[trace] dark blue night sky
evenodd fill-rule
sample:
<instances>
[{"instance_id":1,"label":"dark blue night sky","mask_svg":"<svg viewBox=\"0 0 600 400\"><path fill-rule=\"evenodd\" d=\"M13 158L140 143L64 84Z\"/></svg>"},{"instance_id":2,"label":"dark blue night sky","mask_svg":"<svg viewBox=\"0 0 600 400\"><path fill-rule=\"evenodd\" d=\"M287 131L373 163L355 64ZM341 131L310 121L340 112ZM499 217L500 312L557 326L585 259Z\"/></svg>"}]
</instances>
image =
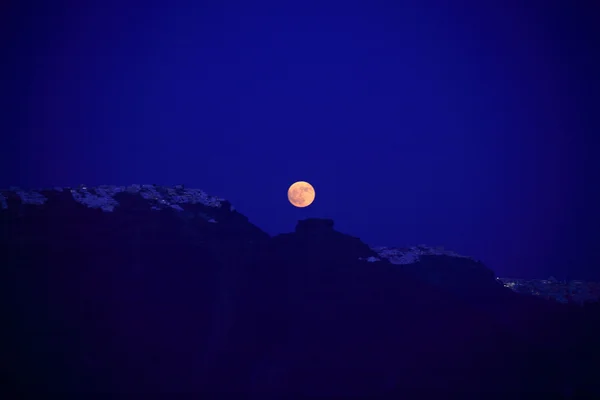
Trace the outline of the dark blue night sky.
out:
<instances>
[{"instance_id":1,"label":"dark blue night sky","mask_svg":"<svg viewBox=\"0 0 600 400\"><path fill-rule=\"evenodd\" d=\"M595 251L600 223L597 210L600 163L595 156L598 110L598 43L592 43L597 12L591 8L575 9L571 2L524 8L511 1L443 2L439 1L285 2L113 2L78 1L18 2L0 7L2 43L9 61L2 66L3 103L0 187L147 183L187 185L228 199L254 223L272 235L293 230L297 220L306 217L333 217L338 229L373 245L437 244L481 259L500 276L600 279L600 258ZM298 179L312 182L318 195L313 205L305 209L294 209L285 198L288 186Z\"/></svg>"}]
</instances>

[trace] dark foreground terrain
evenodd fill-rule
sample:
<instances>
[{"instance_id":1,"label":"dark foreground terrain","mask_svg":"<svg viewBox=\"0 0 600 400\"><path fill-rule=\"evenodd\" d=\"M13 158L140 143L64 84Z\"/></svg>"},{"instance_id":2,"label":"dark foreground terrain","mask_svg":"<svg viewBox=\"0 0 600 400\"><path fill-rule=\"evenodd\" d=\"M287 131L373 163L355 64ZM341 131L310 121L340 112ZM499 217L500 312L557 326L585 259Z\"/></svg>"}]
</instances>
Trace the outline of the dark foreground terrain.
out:
<instances>
[{"instance_id":1,"label":"dark foreground terrain","mask_svg":"<svg viewBox=\"0 0 600 400\"><path fill-rule=\"evenodd\" d=\"M198 393L205 397L229 396L361 396L396 398L535 398L589 398L598 388L600 316L597 304L569 305L516 293L497 280L492 271L473 259L443 253L427 255L396 265L358 239L333 230L333 220L300 220L294 233L269 237L226 202L196 190L145 185L128 187L60 188L32 192L15 189L0 192L0 258L4 318L1 351L3 390L36 397L56 392L71 393L75 399L94 392L129 398L136 394Z\"/></svg>"}]
</instances>

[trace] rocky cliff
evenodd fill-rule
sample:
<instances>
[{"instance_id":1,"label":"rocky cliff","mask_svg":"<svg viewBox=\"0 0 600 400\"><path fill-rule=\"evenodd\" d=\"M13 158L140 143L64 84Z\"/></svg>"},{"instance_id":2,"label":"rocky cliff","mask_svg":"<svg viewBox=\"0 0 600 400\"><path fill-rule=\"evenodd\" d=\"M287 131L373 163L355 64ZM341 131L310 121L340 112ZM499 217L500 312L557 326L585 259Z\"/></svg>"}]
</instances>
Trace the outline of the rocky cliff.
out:
<instances>
[{"instance_id":1,"label":"rocky cliff","mask_svg":"<svg viewBox=\"0 0 600 400\"><path fill-rule=\"evenodd\" d=\"M559 328L563 322L576 324L577 332L590 331L589 315L573 317L568 306L520 295L501 284L482 263L438 249L418 248L409 249L371 248L357 238L335 231L333 221L312 219L298 222L295 232L269 237L224 200L181 186L136 185L127 187L110 186L0 191L0 259L8 331L2 345L3 381L14 390L23 392L120 393L193 393L305 395L383 395L392 397L436 391L446 398L465 398L467 393L490 397L525 391L556 392L571 388L590 388L586 365L570 366L578 352L567 345L580 336Z\"/></svg>"}]
</instances>

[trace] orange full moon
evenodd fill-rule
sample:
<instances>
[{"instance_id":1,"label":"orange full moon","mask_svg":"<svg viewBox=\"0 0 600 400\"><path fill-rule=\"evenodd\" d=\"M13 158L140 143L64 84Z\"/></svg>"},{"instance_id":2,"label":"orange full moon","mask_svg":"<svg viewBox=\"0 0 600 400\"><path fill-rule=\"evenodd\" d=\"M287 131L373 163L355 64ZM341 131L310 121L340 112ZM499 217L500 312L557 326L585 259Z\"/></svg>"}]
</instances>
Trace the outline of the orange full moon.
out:
<instances>
[{"instance_id":1,"label":"orange full moon","mask_svg":"<svg viewBox=\"0 0 600 400\"><path fill-rule=\"evenodd\" d=\"M294 183L289 187L288 192L288 199L292 205L296 207L303 208L308 206L312 204L315 198L315 191L312 185L307 182L303 181L299 181Z\"/></svg>"}]
</instances>

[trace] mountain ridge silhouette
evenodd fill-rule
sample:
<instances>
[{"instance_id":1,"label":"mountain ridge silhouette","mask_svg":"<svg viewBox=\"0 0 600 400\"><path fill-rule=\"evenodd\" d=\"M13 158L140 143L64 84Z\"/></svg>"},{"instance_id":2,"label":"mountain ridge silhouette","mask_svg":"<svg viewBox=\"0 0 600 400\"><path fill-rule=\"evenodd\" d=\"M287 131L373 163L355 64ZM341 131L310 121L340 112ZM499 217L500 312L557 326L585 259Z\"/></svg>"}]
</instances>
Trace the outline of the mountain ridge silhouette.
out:
<instances>
[{"instance_id":1,"label":"mountain ridge silhouette","mask_svg":"<svg viewBox=\"0 0 600 400\"><path fill-rule=\"evenodd\" d=\"M141 393L200 393L313 396L318 395L357 395L404 396L425 391L445 393L447 398L462 398L470 392L488 396L521 393L561 393L565 390L591 391L594 383L590 368L600 356L587 348L592 342L582 339L597 329L597 309L575 307L519 294L505 287L485 265L473 259L448 255L424 255L408 267L396 265L359 239L336 231L332 219L299 220L295 232L270 237L233 208L229 202L183 186L134 185L127 187L112 186L0 191L1 253L10 327L3 345L5 379L17 391ZM588 356L585 363L577 359L583 352Z\"/></svg>"}]
</instances>

